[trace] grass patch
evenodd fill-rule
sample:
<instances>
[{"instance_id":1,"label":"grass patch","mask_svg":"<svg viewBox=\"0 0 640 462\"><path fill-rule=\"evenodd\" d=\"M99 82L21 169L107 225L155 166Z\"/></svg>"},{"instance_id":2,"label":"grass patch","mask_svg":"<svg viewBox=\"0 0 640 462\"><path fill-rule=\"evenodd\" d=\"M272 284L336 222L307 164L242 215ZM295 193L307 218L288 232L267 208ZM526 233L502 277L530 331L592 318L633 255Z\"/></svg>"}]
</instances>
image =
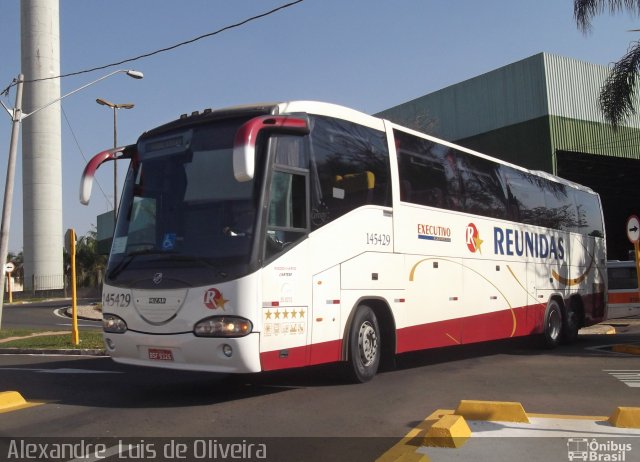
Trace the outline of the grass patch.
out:
<instances>
[{"instance_id":1,"label":"grass patch","mask_svg":"<svg viewBox=\"0 0 640 462\"><path fill-rule=\"evenodd\" d=\"M0 340L11 337L16 337L27 336L38 333L43 331L40 329L2 329L0 332Z\"/></svg>"},{"instance_id":2,"label":"grass patch","mask_svg":"<svg viewBox=\"0 0 640 462\"><path fill-rule=\"evenodd\" d=\"M38 349L104 349L102 332L96 331L80 331L80 341L79 345L73 345L70 332L57 335L45 335L33 336L33 334L43 333L43 330L25 329L9 329L0 331L0 339L5 339L11 337L22 337L22 338L0 343L0 348L15 348Z\"/></svg>"}]
</instances>

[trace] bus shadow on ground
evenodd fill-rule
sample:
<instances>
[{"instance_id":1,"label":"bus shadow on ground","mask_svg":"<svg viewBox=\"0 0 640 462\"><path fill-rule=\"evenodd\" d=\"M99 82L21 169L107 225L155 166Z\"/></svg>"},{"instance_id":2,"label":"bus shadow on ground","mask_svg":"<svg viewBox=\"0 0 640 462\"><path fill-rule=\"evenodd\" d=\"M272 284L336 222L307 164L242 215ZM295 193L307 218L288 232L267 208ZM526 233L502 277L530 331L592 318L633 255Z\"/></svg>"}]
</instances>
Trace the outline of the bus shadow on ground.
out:
<instances>
[{"instance_id":1,"label":"bus shadow on ground","mask_svg":"<svg viewBox=\"0 0 640 462\"><path fill-rule=\"evenodd\" d=\"M117 364L107 358L92 358L49 360L13 367L0 367L0 372L10 385L11 389L19 390L27 400L93 407L150 408L164 408L209 405L269 395L302 388L351 386L346 373L346 363L334 364L252 374L241 374L235 375L136 367ZM497 355L548 356L605 356L612 354L603 349L592 348L620 341L640 341L640 334L612 336L583 335L572 345L551 350L540 348L535 338L521 338L427 350L397 355L393 364L386 364L379 373L391 376L402 371L489 357Z\"/></svg>"}]
</instances>

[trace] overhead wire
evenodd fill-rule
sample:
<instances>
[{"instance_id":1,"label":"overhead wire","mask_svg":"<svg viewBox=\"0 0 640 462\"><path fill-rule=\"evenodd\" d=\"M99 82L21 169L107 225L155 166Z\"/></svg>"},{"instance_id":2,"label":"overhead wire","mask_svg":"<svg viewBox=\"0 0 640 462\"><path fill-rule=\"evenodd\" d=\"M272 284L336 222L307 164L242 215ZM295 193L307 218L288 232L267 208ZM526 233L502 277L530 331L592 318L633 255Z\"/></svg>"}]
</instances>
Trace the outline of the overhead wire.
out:
<instances>
[{"instance_id":1,"label":"overhead wire","mask_svg":"<svg viewBox=\"0 0 640 462\"><path fill-rule=\"evenodd\" d=\"M54 76L28 80L24 80L23 83L31 83L48 80L57 79L88 73L109 68L149 57L172 50L221 33L244 25L248 23L265 17L287 8L291 7L304 1L305 0L297 0L281 5L268 11L248 18L241 21L224 27L212 32L204 34L182 42L131 58L129 58L116 62L83 70ZM61 104L61 110L78 150L86 163L88 161L81 147L64 109ZM15 77L11 82L0 94L3 96L7 96L11 88L19 82ZM112 204L108 196L98 181L96 181L100 190L108 204Z\"/></svg>"},{"instance_id":2,"label":"overhead wire","mask_svg":"<svg viewBox=\"0 0 640 462\"><path fill-rule=\"evenodd\" d=\"M244 25L248 23L265 17L300 3L305 0L297 0L281 5L271 10L248 18L236 23L224 27L215 31L201 35L197 37L163 48L134 57L125 59L120 61L83 70L55 76L22 81L25 83L31 83L41 81L64 78L92 72L105 69L135 61L169 51L221 33ZM0 94L6 96L11 88L17 84L17 80L15 78Z\"/></svg>"},{"instance_id":3,"label":"overhead wire","mask_svg":"<svg viewBox=\"0 0 640 462\"><path fill-rule=\"evenodd\" d=\"M62 105L60 105L62 113L69 129L74 140L77 148L81 155L85 161L85 163L88 163L88 160L83 151L80 145L76 135L71 125L65 110ZM105 192L97 178L95 178L95 181L103 195L109 207L113 207L113 202L109 198L109 197Z\"/></svg>"}]
</instances>

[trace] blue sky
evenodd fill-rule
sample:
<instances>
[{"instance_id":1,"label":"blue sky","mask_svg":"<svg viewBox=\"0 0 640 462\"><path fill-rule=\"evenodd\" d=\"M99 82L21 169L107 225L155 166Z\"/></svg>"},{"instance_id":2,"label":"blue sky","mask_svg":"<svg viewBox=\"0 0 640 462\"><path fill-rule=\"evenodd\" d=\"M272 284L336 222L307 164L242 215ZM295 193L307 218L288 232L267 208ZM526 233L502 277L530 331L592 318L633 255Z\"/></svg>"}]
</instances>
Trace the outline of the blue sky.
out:
<instances>
[{"instance_id":1,"label":"blue sky","mask_svg":"<svg viewBox=\"0 0 640 462\"><path fill-rule=\"evenodd\" d=\"M192 111L244 103L301 99L327 100L371 114L543 51L605 65L619 59L639 34L628 30L640 27L640 21L625 14L611 16L607 13L595 20L591 34L581 34L574 25L572 0L515 1L511 0L307 0L297 5L263 19L199 42L123 66L145 72L144 80L134 80L118 74L63 100L62 106L70 123L62 120L63 194L63 226L83 235L96 223L96 215L111 210L113 174L110 165L99 171L97 178L107 197L95 186L90 206L84 207L78 201L79 179L87 158L112 145L112 111L95 103L97 97L119 103L132 102L136 108L119 112L119 144L133 144L142 132ZM129 58L205 34L284 4L285 0L60 0L61 73L73 72ZM20 37L19 0L3 0L0 21L0 87L5 88L20 71ZM9 249L15 251L22 250L21 164L19 160ZM3 192L10 131L10 117L0 123L0 187ZM69 92L111 71L107 70L61 79L62 93ZM15 92L2 100L12 107ZM121 181L124 176L122 162L119 167Z\"/></svg>"}]
</instances>

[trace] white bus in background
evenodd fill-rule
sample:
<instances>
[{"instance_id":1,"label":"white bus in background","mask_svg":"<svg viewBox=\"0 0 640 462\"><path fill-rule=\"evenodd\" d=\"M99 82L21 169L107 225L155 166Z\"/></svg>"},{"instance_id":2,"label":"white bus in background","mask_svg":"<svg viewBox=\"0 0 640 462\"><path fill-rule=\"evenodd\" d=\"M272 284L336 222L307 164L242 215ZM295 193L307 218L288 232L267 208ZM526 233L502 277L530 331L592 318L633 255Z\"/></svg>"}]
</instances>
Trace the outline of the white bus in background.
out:
<instances>
[{"instance_id":1,"label":"white bus in background","mask_svg":"<svg viewBox=\"0 0 640 462\"><path fill-rule=\"evenodd\" d=\"M623 261L613 260L607 262L608 286L608 314L607 319L614 319L640 315L640 295L638 288L637 270L635 261Z\"/></svg>"},{"instance_id":2,"label":"white bus in background","mask_svg":"<svg viewBox=\"0 0 640 462\"><path fill-rule=\"evenodd\" d=\"M327 103L296 101L195 113L142 134L137 144L100 153L89 162L82 179L81 202L88 202L93 175L100 164L114 158L131 158L104 283L103 302L105 348L115 361L134 365L235 373L255 372L343 361L355 381L371 380L382 361L402 352L536 334L549 346L574 339L579 328L605 320L605 237L599 196L589 189L544 173L532 172L362 113Z\"/></svg>"}]
</instances>

